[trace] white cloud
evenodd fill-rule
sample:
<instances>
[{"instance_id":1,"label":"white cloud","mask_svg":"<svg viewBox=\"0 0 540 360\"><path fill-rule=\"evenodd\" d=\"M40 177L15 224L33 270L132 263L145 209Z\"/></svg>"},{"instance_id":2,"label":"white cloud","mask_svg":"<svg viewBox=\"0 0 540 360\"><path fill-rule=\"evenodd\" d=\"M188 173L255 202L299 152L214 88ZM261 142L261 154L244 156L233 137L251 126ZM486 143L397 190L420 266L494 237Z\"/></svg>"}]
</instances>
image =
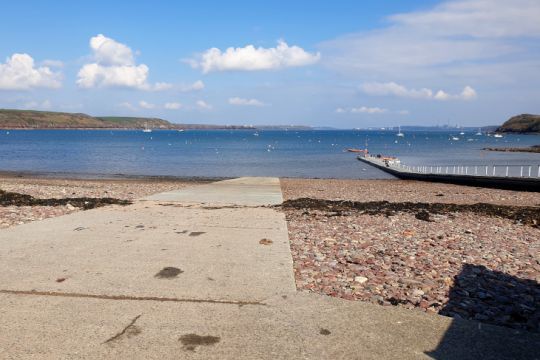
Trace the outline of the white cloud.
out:
<instances>
[{"instance_id":1,"label":"white cloud","mask_svg":"<svg viewBox=\"0 0 540 360\"><path fill-rule=\"evenodd\" d=\"M351 108L351 113L360 113L377 114L384 113L388 111L389 110L377 107L369 107L361 106L363 107L355 108Z\"/></svg>"},{"instance_id":2,"label":"white cloud","mask_svg":"<svg viewBox=\"0 0 540 360\"><path fill-rule=\"evenodd\" d=\"M422 98L433 98L433 91L429 89L425 88L418 89L408 89L404 86L393 82L381 83L374 82L370 83L365 83L360 87L364 92L370 95L394 95L399 97Z\"/></svg>"},{"instance_id":3,"label":"white cloud","mask_svg":"<svg viewBox=\"0 0 540 360\"><path fill-rule=\"evenodd\" d=\"M442 90L435 92L429 88L413 89L406 88L405 86L392 82L382 83L373 82L369 83L364 83L361 87L362 91L370 95L378 95L382 96L391 95L401 97L419 99L450 100L474 100L477 96L476 92L471 86L466 86L460 94L452 95Z\"/></svg>"},{"instance_id":4,"label":"white cloud","mask_svg":"<svg viewBox=\"0 0 540 360\"><path fill-rule=\"evenodd\" d=\"M140 102L139 100L139 106L144 109L154 109L155 107L155 105L151 103L149 103L145 101L141 100Z\"/></svg>"},{"instance_id":5,"label":"white cloud","mask_svg":"<svg viewBox=\"0 0 540 360\"><path fill-rule=\"evenodd\" d=\"M148 86L147 81L148 71L148 67L144 64L137 66L103 66L97 63L85 64L79 71L77 83L81 88L106 87L123 87L147 90Z\"/></svg>"},{"instance_id":6,"label":"white cloud","mask_svg":"<svg viewBox=\"0 0 540 360\"><path fill-rule=\"evenodd\" d=\"M464 100L471 100L476 98L477 97L477 93L472 87L468 86L466 86L463 90L459 96L459 98L463 99Z\"/></svg>"},{"instance_id":7,"label":"white cloud","mask_svg":"<svg viewBox=\"0 0 540 360\"><path fill-rule=\"evenodd\" d=\"M336 113L354 113L352 114L359 113L376 114L380 114L388 112L388 110L383 108L375 107L371 107L361 106L363 107L342 108L340 107L335 110Z\"/></svg>"},{"instance_id":8,"label":"white cloud","mask_svg":"<svg viewBox=\"0 0 540 360\"><path fill-rule=\"evenodd\" d=\"M170 110L177 110L181 108L182 106L182 104L178 102L167 102L166 104L165 102L164 108Z\"/></svg>"},{"instance_id":9,"label":"white cloud","mask_svg":"<svg viewBox=\"0 0 540 360\"><path fill-rule=\"evenodd\" d=\"M186 85L182 85L179 87L180 91L186 92L193 91L197 91L201 90L205 88L205 84L200 80L198 80L194 82L194 83Z\"/></svg>"},{"instance_id":10,"label":"white cloud","mask_svg":"<svg viewBox=\"0 0 540 360\"><path fill-rule=\"evenodd\" d=\"M212 109L212 105L209 104L202 100L199 100L196 102L196 106L200 109L204 110L208 110Z\"/></svg>"},{"instance_id":11,"label":"white cloud","mask_svg":"<svg viewBox=\"0 0 540 360\"><path fill-rule=\"evenodd\" d=\"M97 63L99 63L105 66L112 66L116 65L121 66L134 65L135 62L132 50L127 46L103 35L104 34L98 34L98 35L90 39L90 48L92 49L94 57Z\"/></svg>"},{"instance_id":12,"label":"white cloud","mask_svg":"<svg viewBox=\"0 0 540 360\"><path fill-rule=\"evenodd\" d=\"M439 100L449 100L451 97L451 95L450 95L444 91L443 90L439 90L433 97L434 99Z\"/></svg>"},{"instance_id":13,"label":"white cloud","mask_svg":"<svg viewBox=\"0 0 540 360\"><path fill-rule=\"evenodd\" d=\"M410 111L404 110L396 111L392 111L385 108L361 106L362 107L353 107L347 108L339 107L335 109L335 112L339 114L357 114L361 113L366 114L380 114L391 113L401 115L408 115Z\"/></svg>"},{"instance_id":14,"label":"white cloud","mask_svg":"<svg viewBox=\"0 0 540 360\"><path fill-rule=\"evenodd\" d=\"M461 0L457 1L447 1L430 10L396 15L389 18L397 24L421 30L428 30L442 36L470 36L482 38L492 38L526 36L540 36L540 2L536 0Z\"/></svg>"},{"instance_id":15,"label":"white cloud","mask_svg":"<svg viewBox=\"0 0 540 360\"><path fill-rule=\"evenodd\" d=\"M48 66L35 67L34 60L29 54L23 54L15 53L9 58L7 58L5 63L0 63L0 90L28 90L34 88L59 88L61 85L61 75L52 71Z\"/></svg>"},{"instance_id":16,"label":"white cloud","mask_svg":"<svg viewBox=\"0 0 540 360\"><path fill-rule=\"evenodd\" d=\"M266 48L260 47L256 48L252 45L236 48L231 47L223 51L217 48L212 48L205 51L199 58L187 60L192 67L202 69L202 73L208 73L214 71L250 71L280 69L290 67L297 67L310 65L316 63L320 58L320 53L310 53L297 46L290 46L284 41L280 40L275 48Z\"/></svg>"},{"instance_id":17,"label":"white cloud","mask_svg":"<svg viewBox=\"0 0 540 360\"><path fill-rule=\"evenodd\" d=\"M247 99L238 97L234 97L228 99L229 104L233 105L242 106L259 106L257 107L265 106L266 104L256 99Z\"/></svg>"},{"instance_id":18,"label":"white cloud","mask_svg":"<svg viewBox=\"0 0 540 360\"><path fill-rule=\"evenodd\" d=\"M324 64L349 77L354 76L373 79L393 78L402 81L406 79L435 79L439 82L468 81L475 79L492 82L498 79L516 79L515 73L519 72L524 78L530 73L520 67L520 63L534 62L536 69L540 64L538 53L537 40L540 36L540 0L459 0L444 2L427 10L394 15L388 18L388 26L376 30L353 33L322 43L321 47L325 54Z\"/></svg>"},{"instance_id":19,"label":"white cloud","mask_svg":"<svg viewBox=\"0 0 540 360\"><path fill-rule=\"evenodd\" d=\"M93 53L93 58L95 62L84 65L79 71L77 83L79 87L83 88L106 87L122 87L150 91L160 91L170 89L172 85L164 82L153 84L147 82L149 70L148 66L144 64L136 65L132 50L127 46L103 35L100 34L90 39L90 47Z\"/></svg>"}]
</instances>

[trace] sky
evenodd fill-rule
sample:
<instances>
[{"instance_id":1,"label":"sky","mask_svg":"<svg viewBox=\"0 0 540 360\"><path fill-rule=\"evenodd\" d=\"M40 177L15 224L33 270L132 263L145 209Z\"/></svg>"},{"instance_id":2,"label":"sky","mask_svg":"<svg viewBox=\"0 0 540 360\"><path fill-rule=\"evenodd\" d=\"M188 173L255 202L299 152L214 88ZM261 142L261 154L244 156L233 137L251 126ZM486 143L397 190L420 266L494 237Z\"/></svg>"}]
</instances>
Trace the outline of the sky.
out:
<instances>
[{"instance_id":1,"label":"sky","mask_svg":"<svg viewBox=\"0 0 540 360\"><path fill-rule=\"evenodd\" d=\"M0 28L0 108L12 108L85 113L96 116L114 115L160 117L175 123L305 125L344 128L407 125L445 125L478 126L501 124L512 115L540 111L540 0L374 1L203 1L141 1L117 2L96 0L90 3L74 1L21 1L3 3Z\"/></svg>"}]
</instances>

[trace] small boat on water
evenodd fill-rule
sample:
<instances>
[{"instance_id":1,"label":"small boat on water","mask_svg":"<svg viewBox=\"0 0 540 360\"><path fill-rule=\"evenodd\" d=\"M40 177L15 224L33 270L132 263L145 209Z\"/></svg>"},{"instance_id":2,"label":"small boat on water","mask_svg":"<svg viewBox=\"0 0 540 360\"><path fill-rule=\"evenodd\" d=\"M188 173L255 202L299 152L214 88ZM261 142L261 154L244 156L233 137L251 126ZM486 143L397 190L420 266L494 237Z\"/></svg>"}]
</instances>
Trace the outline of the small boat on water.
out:
<instances>
[{"instance_id":1,"label":"small boat on water","mask_svg":"<svg viewBox=\"0 0 540 360\"><path fill-rule=\"evenodd\" d=\"M368 152L368 150L366 149L347 148L346 150L347 152L358 153L363 153L367 154Z\"/></svg>"},{"instance_id":2,"label":"small boat on water","mask_svg":"<svg viewBox=\"0 0 540 360\"><path fill-rule=\"evenodd\" d=\"M152 131L153 130L149 128L147 123L145 123L145 127L142 131L145 133L151 133Z\"/></svg>"},{"instance_id":3,"label":"small boat on water","mask_svg":"<svg viewBox=\"0 0 540 360\"><path fill-rule=\"evenodd\" d=\"M460 139L460 138L455 136L451 136L451 140L455 141L459 141Z\"/></svg>"},{"instance_id":4,"label":"small boat on water","mask_svg":"<svg viewBox=\"0 0 540 360\"><path fill-rule=\"evenodd\" d=\"M483 135L480 128L479 128L477 133L474 135L478 136L482 136Z\"/></svg>"},{"instance_id":5,"label":"small boat on water","mask_svg":"<svg viewBox=\"0 0 540 360\"><path fill-rule=\"evenodd\" d=\"M493 137L498 138L503 138L503 136L504 135L500 134L497 133L493 135Z\"/></svg>"},{"instance_id":6,"label":"small boat on water","mask_svg":"<svg viewBox=\"0 0 540 360\"><path fill-rule=\"evenodd\" d=\"M405 136L404 133L401 132L400 126L398 126L398 133L395 135L399 137L403 137Z\"/></svg>"}]
</instances>

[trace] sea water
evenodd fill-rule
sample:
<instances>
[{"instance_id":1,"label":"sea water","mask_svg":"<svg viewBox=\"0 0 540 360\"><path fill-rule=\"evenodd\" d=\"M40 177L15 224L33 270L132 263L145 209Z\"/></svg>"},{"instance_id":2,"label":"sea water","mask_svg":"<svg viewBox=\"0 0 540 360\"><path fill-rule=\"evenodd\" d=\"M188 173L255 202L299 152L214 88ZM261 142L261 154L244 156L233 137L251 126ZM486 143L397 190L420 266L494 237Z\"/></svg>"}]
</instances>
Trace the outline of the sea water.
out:
<instances>
[{"instance_id":1,"label":"sea water","mask_svg":"<svg viewBox=\"0 0 540 360\"><path fill-rule=\"evenodd\" d=\"M292 131L276 130L212 130L208 131L192 130L182 132L170 130L155 130L150 133L132 130L1 130L0 135L0 171L31 172L49 174L60 173L83 177L132 176L218 177L267 176L320 178L391 178L391 176L355 159L357 154L343 151L347 148L368 148L370 153L397 156L406 165L540 165L540 154L527 153L494 152L481 150L486 147L522 147L540 144L540 135L506 135L502 138L479 136L472 132L461 135L454 131L407 132L404 137L397 137L395 132L384 131L332 130Z\"/></svg>"}]
</instances>

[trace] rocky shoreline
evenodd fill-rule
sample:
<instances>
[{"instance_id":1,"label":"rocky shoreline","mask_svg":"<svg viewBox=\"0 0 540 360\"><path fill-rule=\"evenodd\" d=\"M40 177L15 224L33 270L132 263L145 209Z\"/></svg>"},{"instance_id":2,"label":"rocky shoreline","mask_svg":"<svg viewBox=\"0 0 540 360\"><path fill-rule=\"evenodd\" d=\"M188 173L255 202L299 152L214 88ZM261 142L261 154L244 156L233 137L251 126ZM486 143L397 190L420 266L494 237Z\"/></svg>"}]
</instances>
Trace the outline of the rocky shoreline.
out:
<instances>
[{"instance_id":1,"label":"rocky shoreline","mask_svg":"<svg viewBox=\"0 0 540 360\"><path fill-rule=\"evenodd\" d=\"M75 179L41 178L33 176L28 177L4 175L0 177L0 229L57 216L68 214L73 212L111 204L128 205L132 200L156 193L172 190L207 182L208 181L189 179L184 180L132 179L99 180Z\"/></svg>"},{"instance_id":2,"label":"rocky shoreline","mask_svg":"<svg viewBox=\"0 0 540 360\"><path fill-rule=\"evenodd\" d=\"M281 179L285 200L283 208L288 222L297 288L304 291L310 291L351 300L367 301L384 306L397 306L536 332L540 332L540 230L537 225L540 214L540 194L498 190L479 189L454 185L401 181L319 180Z\"/></svg>"},{"instance_id":3,"label":"rocky shoreline","mask_svg":"<svg viewBox=\"0 0 540 360\"><path fill-rule=\"evenodd\" d=\"M481 149L486 151L507 152L521 152L536 153L540 153L540 145L533 145L535 146L525 147L519 147L515 148L507 147L488 147Z\"/></svg>"}]
</instances>

